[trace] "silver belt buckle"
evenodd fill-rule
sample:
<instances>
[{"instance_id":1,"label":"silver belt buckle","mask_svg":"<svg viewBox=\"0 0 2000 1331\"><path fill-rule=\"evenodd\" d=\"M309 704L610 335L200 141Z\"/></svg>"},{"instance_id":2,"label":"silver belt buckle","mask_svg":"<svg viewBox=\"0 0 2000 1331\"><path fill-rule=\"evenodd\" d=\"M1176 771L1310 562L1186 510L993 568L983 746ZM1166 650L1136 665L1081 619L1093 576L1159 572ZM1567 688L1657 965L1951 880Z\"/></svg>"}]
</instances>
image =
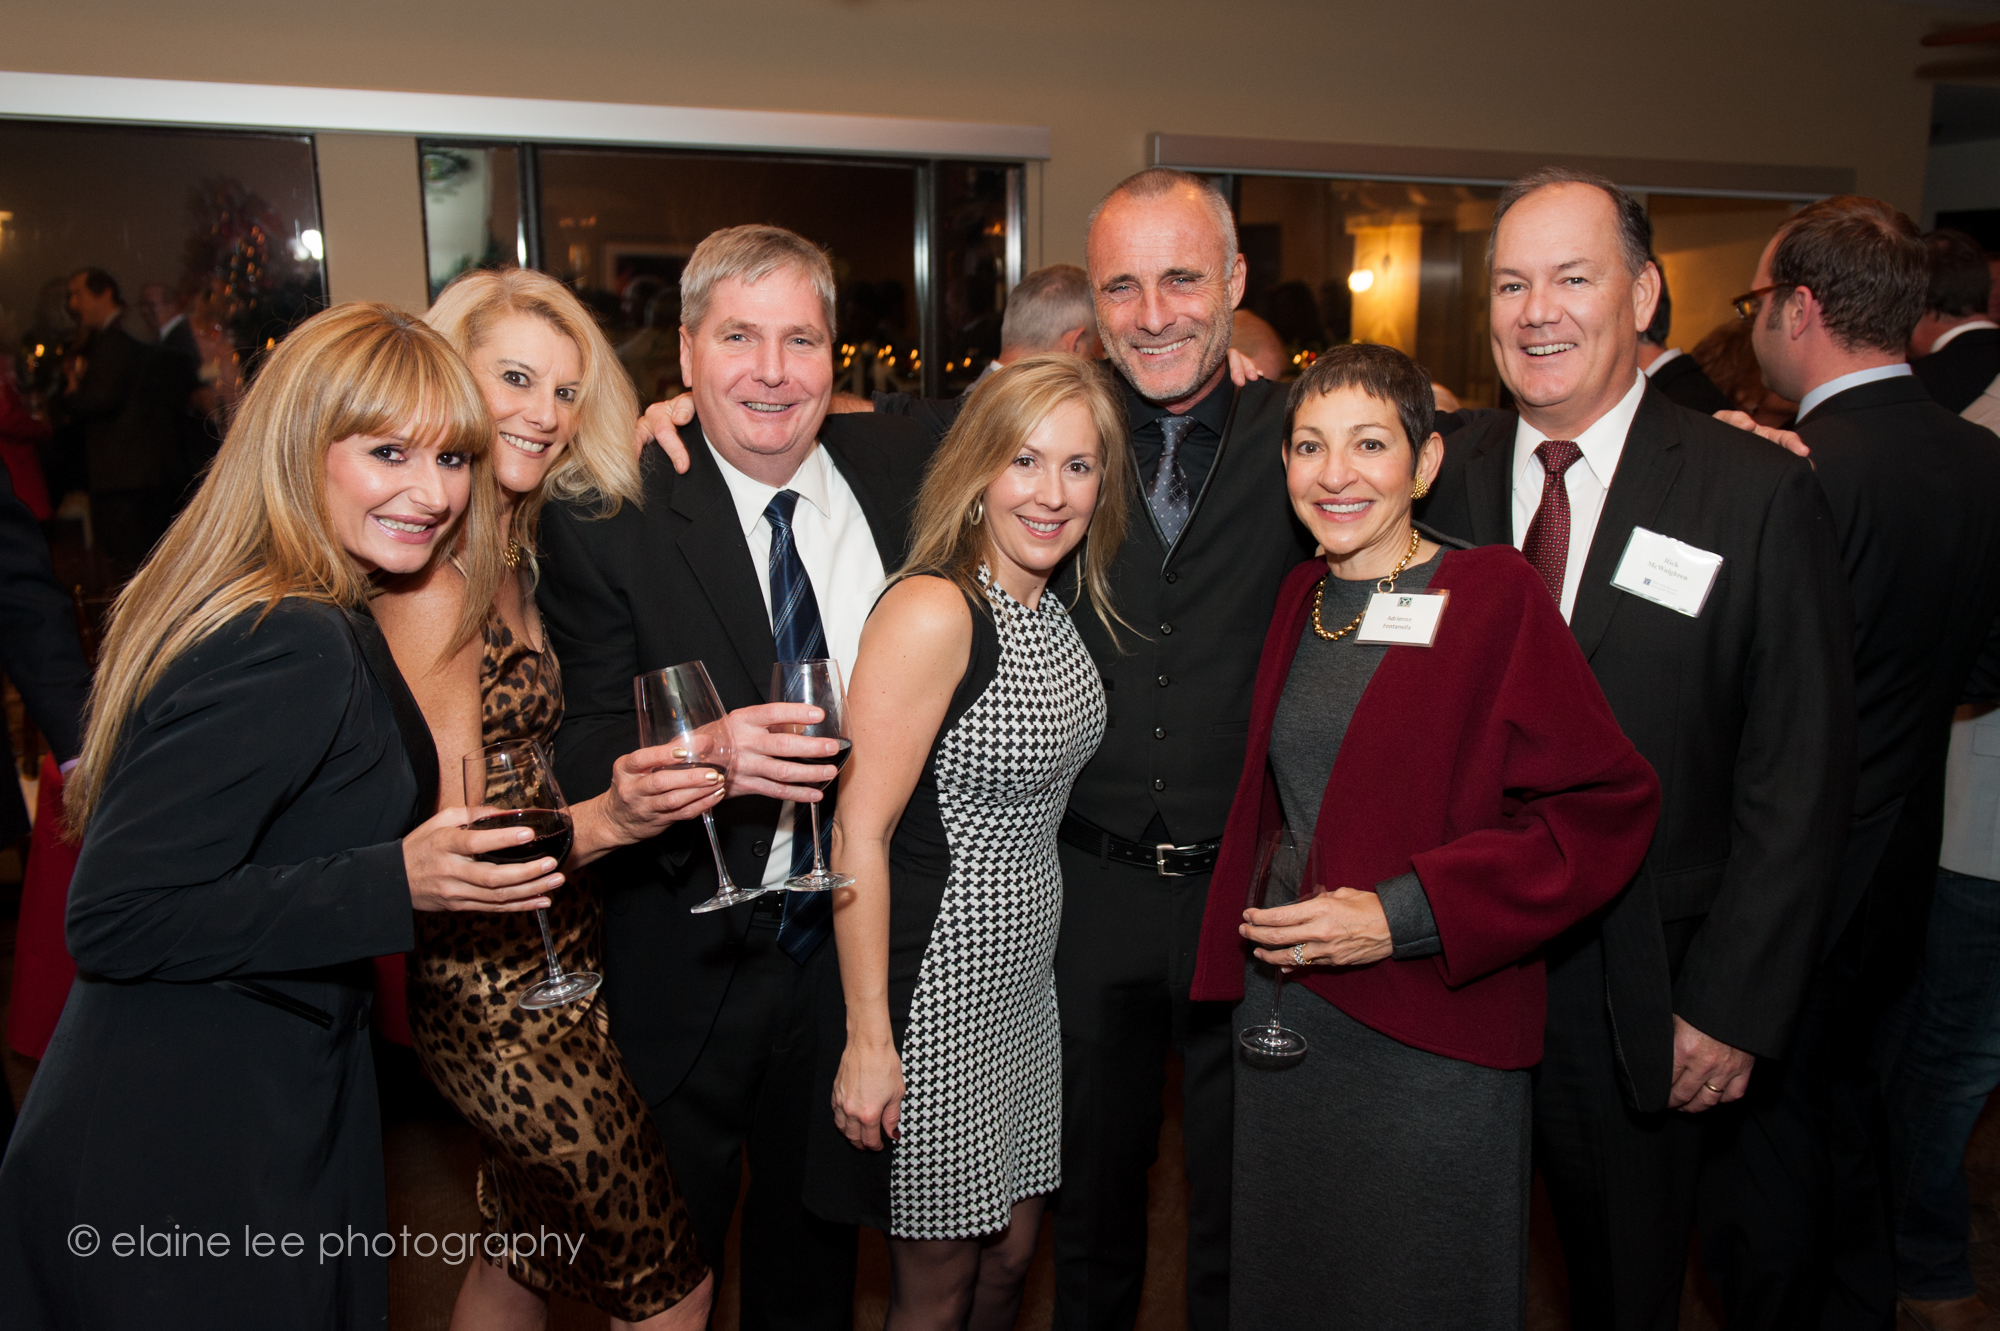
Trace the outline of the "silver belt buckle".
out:
<instances>
[{"instance_id":1,"label":"silver belt buckle","mask_svg":"<svg viewBox=\"0 0 2000 1331\"><path fill-rule=\"evenodd\" d=\"M1181 848L1172 843L1157 843L1155 848L1156 860L1156 871L1158 876L1167 877L1181 877L1190 875L1183 872L1170 870L1166 864L1166 854L1170 851L1176 851Z\"/></svg>"}]
</instances>

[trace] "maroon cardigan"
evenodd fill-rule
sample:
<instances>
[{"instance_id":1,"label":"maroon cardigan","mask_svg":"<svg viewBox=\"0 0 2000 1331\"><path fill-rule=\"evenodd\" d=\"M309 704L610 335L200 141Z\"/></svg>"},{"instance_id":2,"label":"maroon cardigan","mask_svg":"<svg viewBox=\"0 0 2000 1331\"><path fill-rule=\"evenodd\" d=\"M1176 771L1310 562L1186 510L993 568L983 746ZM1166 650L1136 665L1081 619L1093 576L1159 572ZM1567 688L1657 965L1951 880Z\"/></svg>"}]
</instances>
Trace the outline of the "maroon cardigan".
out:
<instances>
[{"instance_id":1,"label":"maroon cardigan","mask_svg":"<svg viewBox=\"0 0 2000 1331\"><path fill-rule=\"evenodd\" d=\"M1442 946L1441 955L1345 968L1309 968L1292 976L1355 1019L1405 1044L1480 1065L1505 1069L1531 1067L1541 1058L1546 994L1541 945L1609 902L1638 872L1660 808L1657 776L1622 732L1546 586L1516 549L1494 546L1442 552L1428 590L1452 593L1432 647L1391 646L1360 698L1337 757L1314 831L1324 886L1365 889L1414 870L1427 895ZM1258 672L1245 763L1209 892L1192 991L1195 1000L1233 1000L1242 997L1248 944L1238 935L1259 834L1281 826L1282 813L1267 761L1273 722L1324 563L1314 560L1293 570L1281 586Z\"/></svg>"}]
</instances>

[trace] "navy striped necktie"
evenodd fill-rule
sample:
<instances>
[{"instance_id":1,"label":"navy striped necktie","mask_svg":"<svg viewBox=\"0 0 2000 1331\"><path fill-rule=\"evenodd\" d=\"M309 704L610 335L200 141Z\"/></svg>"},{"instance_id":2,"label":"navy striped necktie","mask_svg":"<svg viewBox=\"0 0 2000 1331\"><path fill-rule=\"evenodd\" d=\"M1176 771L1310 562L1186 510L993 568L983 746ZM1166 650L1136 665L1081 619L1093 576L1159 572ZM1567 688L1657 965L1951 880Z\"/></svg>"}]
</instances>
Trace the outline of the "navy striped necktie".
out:
<instances>
[{"instance_id":1,"label":"navy striped necktie","mask_svg":"<svg viewBox=\"0 0 2000 1331\"><path fill-rule=\"evenodd\" d=\"M826 642L817 599L795 545L792 520L800 495L790 489L778 492L763 511L772 533L768 570L776 661L782 662L826 658ZM830 892L787 893L777 941L781 949L802 966L831 933ZM810 868L812 862L811 821L805 810L794 808L791 872L794 877ZM820 823L823 837L831 835L831 798L823 802Z\"/></svg>"}]
</instances>

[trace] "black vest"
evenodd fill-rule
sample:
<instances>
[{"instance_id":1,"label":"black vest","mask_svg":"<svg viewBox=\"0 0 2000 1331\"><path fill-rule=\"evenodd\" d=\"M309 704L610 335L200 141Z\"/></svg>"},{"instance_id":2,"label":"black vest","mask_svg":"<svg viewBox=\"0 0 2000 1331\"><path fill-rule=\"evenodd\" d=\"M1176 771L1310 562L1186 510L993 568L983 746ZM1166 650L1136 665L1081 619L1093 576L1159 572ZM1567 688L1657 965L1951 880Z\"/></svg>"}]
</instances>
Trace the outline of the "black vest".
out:
<instances>
[{"instance_id":1,"label":"black vest","mask_svg":"<svg viewBox=\"0 0 2000 1331\"><path fill-rule=\"evenodd\" d=\"M1059 590L1103 676L1109 713L1104 741L1075 784L1069 808L1116 837L1139 841L1157 813L1176 843L1191 844L1220 837L1240 775L1256 674L1279 583L1291 568L1311 556L1314 542L1291 512L1281 455L1287 388L1260 380L1238 390L1219 451L1180 538L1169 552L1146 504L1135 464L1130 470L1127 536L1110 576L1113 604L1133 630L1119 628L1117 646L1088 605L1077 601L1074 563Z\"/></svg>"}]
</instances>

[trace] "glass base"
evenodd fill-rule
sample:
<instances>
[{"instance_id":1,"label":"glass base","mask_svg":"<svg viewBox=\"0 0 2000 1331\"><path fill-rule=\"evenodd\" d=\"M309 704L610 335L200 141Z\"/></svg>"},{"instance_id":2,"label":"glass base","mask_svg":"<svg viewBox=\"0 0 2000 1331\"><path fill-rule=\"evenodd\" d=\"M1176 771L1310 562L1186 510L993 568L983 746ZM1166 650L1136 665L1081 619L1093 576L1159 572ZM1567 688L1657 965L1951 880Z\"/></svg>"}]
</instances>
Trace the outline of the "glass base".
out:
<instances>
[{"instance_id":1,"label":"glass base","mask_svg":"<svg viewBox=\"0 0 2000 1331\"><path fill-rule=\"evenodd\" d=\"M1284 1027L1258 1026L1239 1031L1238 1040L1246 1059L1252 1066L1268 1069L1289 1067L1301 1060L1307 1053L1307 1040L1301 1035Z\"/></svg>"},{"instance_id":2,"label":"glass base","mask_svg":"<svg viewBox=\"0 0 2000 1331\"><path fill-rule=\"evenodd\" d=\"M587 997L600 987L603 978L595 973L578 971L566 973L561 979L549 979L532 986L517 1003L519 1007L532 1011L556 1007Z\"/></svg>"},{"instance_id":3,"label":"glass base","mask_svg":"<svg viewBox=\"0 0 2000 1331\"><path fill-rule=\"evenodd\" d=\"M753 901L765 894L763 888L746 890L732 886L719 891L708 900L690 908L691 913L705 913Z\"/></svg>"},{"instance_id":4,"label":"glass base","mask_svg":"<svg viewBox=\"0 0 2000 1331\"><path fill-rule=\"evenodd\" d=\"M786 880L785 888L793 892L821 892L852 886L856 880L850 876L836 873L830 870L820 872L808 871Z\"/></svg>"}]
</instances>

